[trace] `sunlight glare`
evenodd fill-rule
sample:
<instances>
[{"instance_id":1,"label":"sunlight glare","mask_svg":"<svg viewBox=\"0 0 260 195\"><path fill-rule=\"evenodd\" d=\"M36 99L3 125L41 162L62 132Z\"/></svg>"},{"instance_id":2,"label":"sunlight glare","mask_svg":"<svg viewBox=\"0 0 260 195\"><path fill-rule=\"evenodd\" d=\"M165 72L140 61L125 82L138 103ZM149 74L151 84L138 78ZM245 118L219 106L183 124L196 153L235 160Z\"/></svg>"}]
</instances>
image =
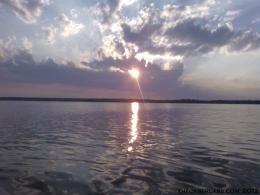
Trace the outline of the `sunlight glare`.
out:
<instances>
[{"instance_id":1,"label":"sunlight glare","mask_svg":"<svg viewBox=\"0 0 260 195\"><path fill-rule=\"evenodd\" d=\"M129 152L133 150L133 146L131 145L134 143L137 138L138 134L138 130L137 126L138 124L138 116L139 108L139 104L138 102L134 102L132 103L131 104L132 115L131 120L131 133L130 131L131 139L129 141L130 147L129 145L128 150Z\"/></svg>"},{"instance_id":2,"label":"sunlight glare","mask_svg":"<svg viewBox=\"0 0 260 195\"><path fill-rule=\"evenodd\" d=\"M129 72L130 76L136 79L138 79L140 75L140 71L138 69L134 68L133 68L129 70L128 69L128 74Z\"/></svg>"}]
</instances>

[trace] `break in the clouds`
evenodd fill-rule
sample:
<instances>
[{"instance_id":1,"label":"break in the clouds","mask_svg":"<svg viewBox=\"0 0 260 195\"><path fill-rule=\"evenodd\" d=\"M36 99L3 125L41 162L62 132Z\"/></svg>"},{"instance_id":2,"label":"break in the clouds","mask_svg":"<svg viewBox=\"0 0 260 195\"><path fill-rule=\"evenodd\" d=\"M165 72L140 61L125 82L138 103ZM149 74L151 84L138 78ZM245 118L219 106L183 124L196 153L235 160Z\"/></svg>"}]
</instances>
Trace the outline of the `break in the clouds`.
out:
<instances>
[{"instance_id":1,"label":"break in the clouds","mask_svg":"<svg viewBox=\"0 0 260 195\"><path fill-rule=\"evenodd\" d=\"M200 0L180 1L144 1L126 0L80 1L66 2L59 0L48 1L44 0L0 0L0 19L2 23L0 34L0 80L1 96L13 95L18 96L34 96L99 97L139 97L135 82L127 75L127 70L133 66L139 68L141 72L140 83L147 98L214 98L251 99L260 98L259 79L257 75L260 73L259 60L260 35L259 31L260 5L259 0L241 1ZM40 88L45 89L39 93Z\"/></svg>"}]
</instances>

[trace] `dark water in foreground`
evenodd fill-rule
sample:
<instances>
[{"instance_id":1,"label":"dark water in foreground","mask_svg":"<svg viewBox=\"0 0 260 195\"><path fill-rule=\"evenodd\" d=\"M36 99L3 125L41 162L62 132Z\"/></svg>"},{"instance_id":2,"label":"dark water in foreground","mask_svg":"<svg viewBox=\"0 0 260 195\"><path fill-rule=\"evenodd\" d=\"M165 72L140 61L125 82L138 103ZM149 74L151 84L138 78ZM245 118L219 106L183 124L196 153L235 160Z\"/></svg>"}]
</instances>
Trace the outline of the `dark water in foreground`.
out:
<instances>
[{"instance_id":1,"label":"dark water in foreground","mask_svg":"<svg viewBox=\"0 0 260 195\"><path fill-rule=\"evenodd\" d=\"M0 187L11 194L18 195L62 195L73 194L77 195L94 194L178 194L179 189L227 189L260 188L260 105L210 105L162 104L92 103L32 102L0 102Z\"/></svg>"}]
</instances>

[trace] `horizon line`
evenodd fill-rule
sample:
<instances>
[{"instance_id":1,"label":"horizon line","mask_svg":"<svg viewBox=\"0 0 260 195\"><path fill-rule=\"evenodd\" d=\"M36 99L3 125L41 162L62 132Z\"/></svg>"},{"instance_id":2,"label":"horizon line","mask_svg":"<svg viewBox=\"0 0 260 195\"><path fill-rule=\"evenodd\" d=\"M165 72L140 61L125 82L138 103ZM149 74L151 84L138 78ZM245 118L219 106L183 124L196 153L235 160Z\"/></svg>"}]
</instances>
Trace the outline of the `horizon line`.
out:
<instances>
[{"instance_id":1,"label":"horizon line","mask_svg":"<svg viewBox=\"0 0 260 195\"><path fill-rule=\"evenodd\" d=\"M191 98L175 99L150 99L130 98L74 98L46 97L0 97L0 101L35 101L62 102L114 102L124 102L128 103L129 102L150 103L181 103L202 104L260 104L260 100L255 100L251 99L243 100L239 99L235 100L229 99L231 100L221 99L195 99Z\"/></svg>"}]
</instances>

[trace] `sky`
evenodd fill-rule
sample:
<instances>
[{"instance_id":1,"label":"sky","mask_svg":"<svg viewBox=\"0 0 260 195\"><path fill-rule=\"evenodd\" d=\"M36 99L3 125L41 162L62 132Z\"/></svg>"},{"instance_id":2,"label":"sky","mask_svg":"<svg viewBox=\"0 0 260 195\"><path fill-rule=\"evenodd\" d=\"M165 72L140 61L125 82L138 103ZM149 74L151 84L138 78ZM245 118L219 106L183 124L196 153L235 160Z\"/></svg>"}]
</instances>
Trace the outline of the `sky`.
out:
<instances>
[{"instance_id":1,"label":"sky","mask_svg":"<svg viewBox=\"0 0 260 195\"><path fill-rule=\"evenodd\" d=\"M128 70L134 67L140 70L139 82L145 98L164 99L190 98L203 99L260 99L260 0L250 0L149 0L76 0L72 1L58 0L0 0L0 96L40 97L119 98L140 98L136 80L130 77Z\"/></svg>"}]
</instances>

